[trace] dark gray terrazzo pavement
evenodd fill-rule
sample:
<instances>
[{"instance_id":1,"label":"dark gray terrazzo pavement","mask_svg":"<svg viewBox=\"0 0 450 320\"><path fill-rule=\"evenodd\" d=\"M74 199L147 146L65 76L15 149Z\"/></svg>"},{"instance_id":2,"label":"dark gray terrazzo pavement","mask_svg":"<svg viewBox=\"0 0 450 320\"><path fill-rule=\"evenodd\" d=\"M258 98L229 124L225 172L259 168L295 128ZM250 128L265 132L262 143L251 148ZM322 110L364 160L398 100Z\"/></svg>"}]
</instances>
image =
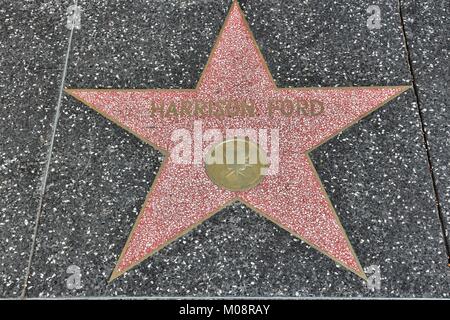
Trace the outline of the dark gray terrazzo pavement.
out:
<instances>
[{"instance_id":1,"label":"dark gray terrazzo pavement","mask_svg":"<svg viewBox=\"0 0 450 320\"><path fill-rule=\"evenodd\" d=\"M110 284L107 280L121 251L162 159L160 153L69 96L63 97L37 236L26 291L26 297L122 296L235 296L448 297L450 285L447 259L414 90L410 90L313 152L313 161L363 266L381 268L380 289L370 290L362 280L239 203L229 207ZM0 190L2 194L0 232L6 252L0 256L0 297L19 297L25 279L39 197L40 181L45 164L53 115L56 108L69 30L65 28L65 3L49 14L49 6L39 7L41 17L30 25L20 21L2 22L1 28L10 25L28 36L11 33L2 44L2 65L1 76L2 100L0 115L2 137ZM229 1L98 1L78 1L83 9L81 29L74 32L65 81L66 87L95 88L191 88L195 86L228 9ZM278 85L283 87L373 85L404 85L412 82L403 39L403 32L397 0L385 1L380 7L382 11L381 29L369 30L366 25L370 1L353 0L338 4L324 1L280 1L252 0L241 2L252 29ZM427 95L430 90L445 91L446 87L433 86L433 82L444 82L445 76L434 78L427 72L416 74L422 106L428 109L428 121L438 128L448 95L441 92L437 100ZM445 54L417 44L409 49L413 55L446 60ZM66 280L72 275L66 271L71 266L78 266L81 275L79 289L68 288ZM430 131L430 144L439 150L442 131ZM9 11L19 17L29 10L20 8L25 2L18 1ZM37 31L28 29L42 24L44 41L34 46ZM435 152L431 147L431 154L445 170L445 152ZM413 18L420 13L408 2L403 13ZM435 172L440 179L439 190L445 194L445 173ZM446 24L434 22L430 27L440 33ZM9 51L18 43L29 50ZM414 41L414 32L407 29L409 37Z\"/></svg>"}]
</instances>

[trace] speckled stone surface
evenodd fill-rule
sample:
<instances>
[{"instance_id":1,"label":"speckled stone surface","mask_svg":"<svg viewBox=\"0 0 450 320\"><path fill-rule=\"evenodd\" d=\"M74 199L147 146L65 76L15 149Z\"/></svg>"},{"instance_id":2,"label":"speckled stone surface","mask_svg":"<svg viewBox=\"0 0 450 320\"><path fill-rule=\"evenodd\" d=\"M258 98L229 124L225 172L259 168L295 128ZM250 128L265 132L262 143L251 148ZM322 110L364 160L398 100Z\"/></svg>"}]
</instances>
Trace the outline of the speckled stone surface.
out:
<instances>
[{"instance_id":1,"label":"speckled stone surface","mask_svg":"<svg viewBox=\"0 0 450 320\"><path fill-rule=\"evenodd\" d=\"M449 31L450 19L449 15L450 7L448 1L418 1L402 0L402 4L405 27L412 63L420 106L422 112L430 150L430 154L443 217L446 222L447 238L450 242L448 231L450 227L450 146L450 114L449 110L450 102L450 72L449 49L450 36Z\"/></svg>"},{"instance_id":2,"label":"speckled stone surface","mask_svg":"<svg viewBox=\"0 0 450 320\"><path fill-rule=\"evenodd\" d=\"M42 174L51 131L50 126L56 106L69 31L65 28L63 15L66 5L57 7L44 7L42 2L18 1L0 1L0 8L0 137L0 253L0 297L16 297L20 295L24 284L39 200Z\"/></svg>"},{"instance_id":3,"label":"speckled stone surface","mask_svg":"<svg viewBox=\"0 0 450 320\"><path fill-rule=\"evenodd\" d=\"M360 278L336 266L332 261L257 214L239 204L229 207L112 283L107 282L162 159L159 153L67 95L63 100L41 220L27 290L27 297L122 296L317 296L448 297L449 283L448 269L420 127L418 111L413 93L409 91L312 153L313 161L363 266L378 265L381 271L381 289L369 290ZM66 87L101 88L192 88L196 84L227 11L230 1L133 1L99 1L79 2L84 9L81 30L76 30L70 55L66 83ZM404 49L397 1L387 1L382 6L382 29L369 30L366 25L368 1L349 1L339 4L320 1L252 1L242 2L252 29L278 85L291 86L402 85L411 81ZM65 281L72 275L66 269L77 265L81 273L79 289L69 289Z\"/></svg>"}]
</instances>

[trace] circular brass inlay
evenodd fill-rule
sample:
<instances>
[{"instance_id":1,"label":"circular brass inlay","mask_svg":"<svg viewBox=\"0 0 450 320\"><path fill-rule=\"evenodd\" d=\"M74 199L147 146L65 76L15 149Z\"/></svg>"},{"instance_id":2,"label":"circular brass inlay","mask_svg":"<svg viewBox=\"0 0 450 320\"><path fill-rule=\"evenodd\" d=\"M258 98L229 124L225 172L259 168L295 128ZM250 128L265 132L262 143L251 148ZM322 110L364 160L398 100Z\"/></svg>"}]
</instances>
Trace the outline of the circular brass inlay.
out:
<instances>
[{"instance_id":1,"label":"circular brass inlay","mask_svg":"<svg viewBox=\"0 0 450 320\"><path fill-rule=\"evenodd\" d=\"M232 191L240 191L247 190L254 187L260 183L264 177L265 171L268 168L266 155L262 149L256 144L247 139L234 138L220 142L213 146L206 156L205 162L207 176L217 185Z\"/></svg>"}]
</instances>

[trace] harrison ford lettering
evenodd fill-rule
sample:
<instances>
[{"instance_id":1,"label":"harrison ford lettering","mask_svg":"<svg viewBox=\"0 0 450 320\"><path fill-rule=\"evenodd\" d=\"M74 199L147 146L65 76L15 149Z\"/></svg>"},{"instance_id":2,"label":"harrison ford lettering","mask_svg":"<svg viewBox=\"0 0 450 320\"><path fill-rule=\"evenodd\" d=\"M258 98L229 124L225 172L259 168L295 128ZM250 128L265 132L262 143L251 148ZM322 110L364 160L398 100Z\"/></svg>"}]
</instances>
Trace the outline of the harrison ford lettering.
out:
<instances>
[{"instance_id":1,"label":"harrison ford lettering","mask_svg":"<svg viewBox=\"0 0 450 320\"><path fill-rule=\"evenodd\" d=\"M177 103L158 103L151 101L149 109L150 115L154 117L193 117L197 118L208 117L253 117L259 115L256 106L250 102L224 101L212 102L196 100L184 101ZM287 100L269 100L266 109L269 116L279 115L288 117L297 116L304 116L309 117L320 116L325 110L323 102L316 100L301 100L297 101Z\"/></svg>"}]
</instances>

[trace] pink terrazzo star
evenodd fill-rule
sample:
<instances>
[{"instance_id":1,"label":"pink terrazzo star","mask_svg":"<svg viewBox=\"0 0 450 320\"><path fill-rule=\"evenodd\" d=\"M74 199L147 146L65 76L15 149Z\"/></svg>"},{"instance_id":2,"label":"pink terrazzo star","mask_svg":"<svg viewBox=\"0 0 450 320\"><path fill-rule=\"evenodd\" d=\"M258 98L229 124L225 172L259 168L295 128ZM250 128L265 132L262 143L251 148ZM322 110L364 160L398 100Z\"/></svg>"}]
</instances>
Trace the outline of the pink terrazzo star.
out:
<instances>
[{"instance_id":1,"label":"pink terrazzo star","mask_svg":"<svg viewBox=\"0 0 450 320\"><path fill-rule=\"evenodd\" d=\"M361 277L365 275L309 158L308 152L403 92L410 87L292 88L277 88L259 50L238 4L234 1L197 87L191 90L66 89L68 93L148 143L165 152L166 157L110 279L116 278L237 199ZM201 120L203 129L215 128L224 131L231 128L279 129L279 170L277 174L265 176L261 183L248 191L233 192L218 187L208 178L203 165L174 163L169 151L176 145L171 139L174 130L183 128L192 131L195 120ZM220 102L225 101L251 102L256 108L256 115L252 117L222 117L203 115L189 117L171 116L156 116L149 111L152 104L181 106L186 101ZM324 112L318 116L286 117L279 112L268 116L269 103L274 100L305 101L320 101L324 106Z\"/></svg>"}]
</instances>

